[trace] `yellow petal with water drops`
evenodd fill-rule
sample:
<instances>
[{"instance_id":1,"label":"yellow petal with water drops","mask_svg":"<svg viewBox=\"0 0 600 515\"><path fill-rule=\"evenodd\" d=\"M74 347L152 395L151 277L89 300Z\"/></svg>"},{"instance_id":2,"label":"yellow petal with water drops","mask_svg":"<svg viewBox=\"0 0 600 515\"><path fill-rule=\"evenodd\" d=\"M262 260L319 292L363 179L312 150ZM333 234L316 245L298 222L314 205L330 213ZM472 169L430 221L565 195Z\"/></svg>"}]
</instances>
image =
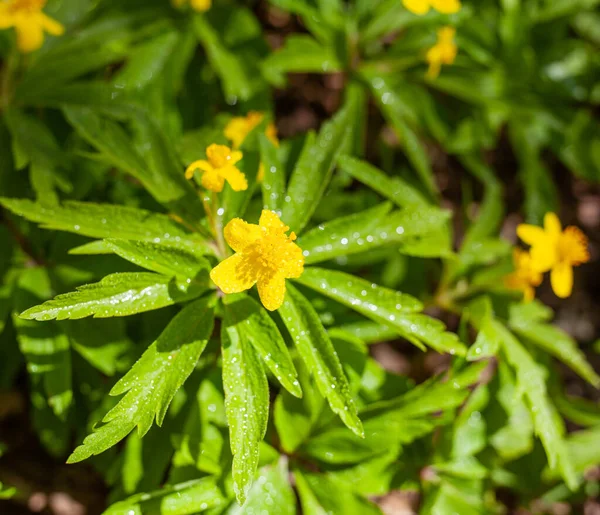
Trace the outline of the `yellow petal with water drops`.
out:
<instances>
[{"instance_id":1,"label":"yellow petal with water drops","mask_svg":"<svg viewBox=\"0 0 600 515\"><path fill-rule=\"evenodd\" d=\"M278 309L283 303L286 291L285 278L283 274L279 272L277 272L265 277L261 277L257 284L260 298L262 303L267 310L274 311Z\"/></svg>"},{"instance_id":2,"label":"yellow petal with water drops","mask_svg":"<svg viewBox=\"0 0 600 515\"><path fill-rule=\"evenodd\" d=\"M248 183L245 176L239 169L234 166L229 166L220 170L221 175L229 184L233 190L237 192L246 190L248 187Z\"/></svg>"},{"instance_id":3,"label":"yellow petal with water drops","mask_svg":"<svg viewBox=\"0 0 600 515\"><path fill-rule=\"evenodd\" d=\"M232 150L228 147L224 145L215 144L211 144L206 150L206 154L209 162L215 168L221 168L231 164L234 164L231 159L232 157Z\"/></svg>"},{"instance_id":4,"label":"yellow petal with water drops","mask_svg":"<svg viewBox=\"0 0 600 515\"><path fill-rule=\"evenodd\" d=\"M528 224L519 224L517 227L517 234L520 239L525 243L532 246L542 242L542 241L546 239L546 234L543 228L536 226Z\"/></svg>"},{"instance_id":5,"label":"yellow petal with water drops","mask_svg":"<svg viewBox=\"0 0 600 515\"><path fill-rule=\"evenodd\" d=\"M275 212L268 210L263 210L259 221L259 225L267 229L267 231L275 233L284 233L290 228L281 221L279 217Z\"/></svg>"},{"instance_id":6,"label":"yellow petal with water drops","mask_svg":"<svg viewBox=\"0 0 600 515\"><path fill-rule=\"evenodd\" d=\"M242 252L246 247L262 237L263 233L262 229L257 225L248 223L239 218L234 218L226 226L224 230L224 237L229 246L236 252Z\"/></svg>"},{"instance_id":7,"label":"yellow petal with water drops","mask_svg":"<svg viewBox=\"0 0 600 515\"><path fill-rule=\"evenodd\" d=\"M559 263L551 270L551 283L554 293L560 298L566 298L570 296L573 288L573 269L571 265L567 263Z\"/></svg>"},{"instance_id":8,"label":"yellow petal with water drops","mask_svg":"<svg viewBox=\"0 0 600 515\"><path fill-rule=\"evenodd\" d=\"M254 269L243 256L242 254L235 254L228 258L211 270L210 276L214 283L218 286L220 290L227 294L238 293L249 289L256 283L257 277Z\"/></svg>"},{"instance_id":9,"label":"yellow petal with water drops","mask_svg":"<svg viewBox=\"0 0 600 515\"><path fill-rule=\"evenodd\" d=\"M297 244L290 242L287 244L284 252L285 258L280 271L284 274L286 278L297 278L301 276L304 270L304 265L305 259L301 249Z\"/></svg>"},{"instance_id":10,"label":"yellow petal with water drops","mask_svg":"<svg viewBox=\"0 0 600 515\"><path fill-rule=\"evenodd\" d=\"M560 236L562 232L562 226L560 221L558 217L555 213L549 212L544 216L544 229L548 237L552 237L556 242Z\"/></svg>"},{"instance_id":11,"label":"yellow petal with water drops","mask_svg":"<svg viewBox=\"0 0 600 515\"><path fill-rule=\"evenodd\" d=\"M427 13L430 9L430 0L403 0L403 4L405 8L415 14L419 15L423 15Z\"/></svg>"},{"instance_id":12,"label":"yellow petal with water drops","mask_svg":"<svg viewBox=\"0 0 600 515\"><path fill-rule=\"evenodd\" d=\"M63 34L65 30L63 25L57 21L46 15L41 11L38 16L39 16L39 22L43 29L50 34L55 36L59 36Z\"/></svg>"},{"instance_id":13,"label":"yellow petal with water drops","mask_svg":"<svg viewBox=\"0 0 600 515\"><path fill-rule=\"evenodd\" d=\"M453 14L459 12L461 8L461 2L458 0L430 0L433 8L439 12L445 14Z\"/></svg>"},{"instance_id":14,"label":"yellow petal with water drops","mask_svg":"<svg viewBox=\"0 0 600 515\"><path fill-rule=\"evenodd\" d=\"M210 191L217 192L221 192L223 189L225 181L224 177L220 174L218 170L212 169L204 172L202 176L201 183L203 187Z\"/></svg>"},{"instance_id":15,"label":"yellow petal with water drops","mask_svg":"<svg viewBox=\"0 0 600 515\"><path fill-rule=\"evenodd\" d=\"M197 170L205 171L204 172L213 170L213 168L208 161L204 160L197 160L190 164L187 168L185 172L185 176L188 180L192 178Z\"/></svg>"},{"instance_id":16,"label":"yellow petal with water drops","mask_svg":"<svg viewBox=\"0 0 600 515\"><path fill-rule=\"evenodd\" d=\"M15 26L17 34L17 47L24 53L29 53L38 49L43 45L44 37L43 28L38 23L33 23L29 20L20 20Z\"/></svg>"}]
</instances>

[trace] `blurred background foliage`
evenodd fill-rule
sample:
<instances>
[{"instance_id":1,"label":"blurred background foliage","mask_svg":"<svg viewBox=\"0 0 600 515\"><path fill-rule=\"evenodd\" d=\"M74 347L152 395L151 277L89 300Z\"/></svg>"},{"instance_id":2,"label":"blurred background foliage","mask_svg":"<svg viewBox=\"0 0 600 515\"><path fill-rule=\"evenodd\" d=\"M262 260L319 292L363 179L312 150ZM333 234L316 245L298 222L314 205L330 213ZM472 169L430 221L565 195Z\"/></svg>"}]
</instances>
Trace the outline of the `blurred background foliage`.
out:
<instances>
[{"instance_id":1,"label":"blurred background foliage","mask_svg":"<svg viewBox=\"0 0 600 515\"><path fill-rule=\"evenodd\" d=\"M466 0L458 13L416 16L398 0L215 0L205 13L163 0L49 0L43 11L66 27L63 36L47 35L40 50L19 53L14 30L0 30L0 232L0 507L1 513L145 513L390 514L595 513L600 487L600 414L597 388L600 345L600 283L596 271L600 231L600 127L596 119L600 97L600 17L597 0ZM299 280L299 289L309 300L339 356L368 438L356 438L328 409L307 366L292 352L304 396L299 400L271 380L269 425L260 448L260 467L243 508L236 504L218 337L214 335L188 379L176 393L160 427L152 426L142 439L134 431L119 444L79 465L64 465L71 452L119 400L108 394L180 310L172 306L126 318L37 321L18 317L26 309L111 274L141 271L122 251L107 250L105 238L150 241L167 232L197 249L205 245L202 201L182 172L213 143L229 144L223 132L229 120L257 110L276 125L281 145L276 149L254 131L245 148L244 172L255 174L260 159L282 182L267 177L259 190L241 199L227 189L223 196L229 218L242 213L254 221L263 207L280 208L287 180L300 169L324 186L300 218L308 229L298 241L314 251L308 260L417 297L431 318L413 318L421 339L359 312L330 292L319 292L317 268ZM558 212L563 222L581 226L589 237L592 261L577 270L574 296L559 302L544 282L534 303L524 303L504 286L519 221L540 225L546 212ZM458 55L435 77L428 76L426 55L443 26L455 27ZM322 246L321 224L351 216L326 232L334 240L349 230L350 244ZM400 220L410 232L383 245L380 234ZM114 204L128 209L86 208L78 202ZM437 317L457 336L449 339ZM304 210L296 195L296 212Z\"/></svg>"}]
</instances>

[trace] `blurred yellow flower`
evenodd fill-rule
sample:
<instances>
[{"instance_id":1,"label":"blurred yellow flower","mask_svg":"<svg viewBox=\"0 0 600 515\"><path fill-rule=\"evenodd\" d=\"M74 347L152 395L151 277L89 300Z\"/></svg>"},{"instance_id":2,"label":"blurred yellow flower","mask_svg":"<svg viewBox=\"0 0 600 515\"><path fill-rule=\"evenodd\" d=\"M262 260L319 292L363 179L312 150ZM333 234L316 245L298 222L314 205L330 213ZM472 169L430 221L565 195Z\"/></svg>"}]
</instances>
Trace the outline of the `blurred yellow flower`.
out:
<instances>
[{"instance_id":1,"label":"blurred yellow flower","mask_svg":"<svg viewBox=\"0 0 600 515\"><path fill-rule=\"evenodd\" d=\"M184 4L189 3L194 10L198 12L203 12L207 11L211 8L212 4L212 0L172 0L173 5L178 8L182 7Z\"/></svg>"},{"instance_id":2,"label":"blurred yellow flower","mask_svg":"<svg viewBox=\"0 0 600 515\"><path fill-rule=\"evenodd\" d=\"M403 5L411 12L418 15L424 15L432 8L441 13L448 14L457 13L461 8L461 4L460 0L403 0Z\"/></svg>"},{"instance_id":3,"label":"blurred yellow flower","mask_svg":"<svg viewBox=\"0 0 600 515\"><path fill-rule=\"evenodd\" d=\"M203 172L201 182L202 186L211 191L220 193L223 189L226 180L234 191L242 191L247 189L248 185L245 175L234 165L242 159L243 155L240 151L232 150L228 147L223 145L212 144L207 148L206 153L208 160L200 160L193 162L186 170L185 177L190 180L198 169Z\"/></svg>"},{"instance_id":4,"label":"blurred yellow flower","mask_svg":"<svg viewBox=\"0 0 600 515\"><path fill-rule=\"evenodd\" d=\"M225 137L231 141L234 149L239 148L245 139L252 130L261 123L264 118L264 114L260 112L251 111L244 117L233 117L224 130ZM265 134L268 138L275 146L279 146L279 141L277 135L277 130L273 122L270 122L265 129ZM260 182L264 179L264 167L261 162L257 176L257 181Z\"/></svg>"},{"instance_id":5,"label":"blurred yellow flower","mask_svg":"<svg viewBox=\"0 0 600 515\"><path fill-rule=\"evenodd\" d=\"M0 0L0 29L6 29L14 27L17 35L17 44L19 49L24 53L28 53L36 50L40 48L44 41L44 32L57 36L63 35L64 31L63 25L43 13L42 10L45 6L47 0Z\"/></svg>"},{"instance_id":6,"label":"blurred yellow flower","mask_svg":"<svg viewBox=\"0 0 600 515\"><path fill-rule=\"evenodd\" d=\"M551 270L551 283L553 291L559 297L563 299L571 295L573 284L573 267L589 261L588 240L581 230L573 226L569 226L563 232L560 220L555 213L547 213L544 218L544 228L523 223L517 227L517 233L520 239L531 246L531 256L532 268L541 273Z\"/></svg>"},{"instance_id":7,"label":"blurred yellow flower","mask_svg":"<svg viewBox=\"0 0 600 515\"><path fill-rule=\"evenodd\" d=\"M541 284L543 277L541 273L533 268L532 263L532 259L530 253L521 249L515 248L513 251L513 260L515 271L504 278L505 287L522 291L524 296L524 301L531 301L535 296L535 288Z\"/></svg>"},{"instance_id":8,"label":"blurred yellow flower","mask_svg":"<svg viewBox=\"0 0 600 515\"><path fill-rule=\"evenodd\" d=\"M276 213L263 209L258 225L250 224L238 218L231 220L224 229L225 240L236 253L219 264L211 271L210 276L216 285L226 294L242 292L257 284L259 295L264 306L271 311L278 309L283 303L286 289L285 278L298 278L304 271L304 257L300 248L294 241L297 237L293 232L288 236L289 227L284 224Z\"/></svg>"},{"instance_id":9,"label":"blurred yellow flower","mask_svg":"<svg viewBox=\"0 0 600 515\"><path fill-rule=\"evenodd\" d=\"M438 30L438 41L433 47L429 49L426 55L426 59L429 64L427 75L430 79L434 79L438 77L441 70L442 64L449 65L453 63L456 57L458 50L454 37L456 32L453 27L444 27Z\"/></svg>"}]
</instances>

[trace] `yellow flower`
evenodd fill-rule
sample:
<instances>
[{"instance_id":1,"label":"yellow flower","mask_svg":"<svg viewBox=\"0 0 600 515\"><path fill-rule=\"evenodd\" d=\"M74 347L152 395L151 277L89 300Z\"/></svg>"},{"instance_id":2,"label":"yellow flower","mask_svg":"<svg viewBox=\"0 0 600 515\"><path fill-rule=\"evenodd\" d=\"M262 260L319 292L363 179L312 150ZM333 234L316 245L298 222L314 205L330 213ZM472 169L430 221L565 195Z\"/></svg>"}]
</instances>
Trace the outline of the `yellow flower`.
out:
<instances>
[{"instance_id":1,"label":"yellow flower","mask_svg":"<svg viewBox=\"0 0 600 515\"><path fill-rule=\"evenodd\" d=\"M187 179L191 179L197 170L201 170L203 173L201 181L202 186L211 191L216 192L222 192L226 180L234 191L242 191L248 189L248 184L245 175L234 165L242 159L243 155L240 151L232 150L228 147L223 145L212 144L207 148L206 153L208 160L199 160L192 163L186 170L185 175Z\"/></svg>"},{"instance_id":2,"label":"yellow flower","mask_svg":"<svg viewBox=\"0 0 600 515\"><path fill-rule=\"evenodd\" d=\"M504 279L505 286L511 289L520 290L523 292L525 301L531 301L535 296L535 288L541 284L543 277L541 273L533 268L532 263L532 259L530 253L517 248L513 249L513 262L516 270Z\"/></svg>"},{"instance_id":3,"label":"yellow flower","mask_svg":"<svg viewBox=\"0 0 600 515\"><path fill-rule=\"evenodd\" d=\"M256 111L251 111L244 117L234 117L227 125L224 130L225 137L231 141L234 149L239 148L247 136L255 127L261 123L264 118L264 114ZM279 141L277 135L277 130L273 122L270 122L265 129L265 135L275 146L279 146ZM261 162L257 175L257 181L260 182L264 179L264 167Z\"/></svg>"},{"instance_id":4,"label":"yellow flower","mask_svg":"<svg viewBox=\"0 0 600 515\"><path fill-rule=\"evenodd\" d=\"M304 271L304 257L300 248L294 242L296 235L292 232L289 236L286 234L289 229L273 211L263 210L258 225L249 224L238 218L231 220L224 229L224 235L227 242L236 253L219 264L211 271L210 276L216 285L226 294L242 292L257 284L260 297L263 304L270 311L278 309L283 303L286 289L285 278L298 278Z\"/></svg>"},{"instance_id":5,"label":"yellow flower","mask_svg":"<svg viewBox=\"0 0 600 515\"><path fill-rule=\"evenodd\" d=\"M212 4L212 0L189 0L189 3L194 10L198 12L203 12L207 11L211 8ZM173 5L178 8L182 7L186 3L188 3L188 0L172 0Z\"/></svg>"},{"instance_id":6,"label":"yellow flower","mask_svg":"<svg viewBox=\"0 0 600 515\"><path fill-rule=\"evenodd\" d=\"M429 64L429 68L427 74L429 78L433 79L437 78L441 70L442 63L443 64L449 65L453 63L456 57L458 49L454 39L455 33L455 29L451 27L444 27L438 30L438 41L433 47L429 49L426 55L426 59Z\"/></svg>"},{"instance_id":7,"label":"yellow flower","mask_svg":"<svg viewBox=\"0 0 600 515\"><path fill-rule=\"evenodd\" d=\"M44 41L44 32L57 36L63 35L64 31L63 25L43 13L42 10L46 3L46 0L0 0L0 29L6 29L14 27L17 34L17 43L18 47L22 52L27 53L34 51L40 48Z\"/></svg>"},{"instance_id":8,"label":"yellow flower","mask_svg":"<svg viewBox=\"0 0 600 515\"><path fill-rule=\"evenodd\" d=\"M461 6L460 0L403 0L403 5L411 12L418 15L424 15L432 8L441 13L448 14L456 13L460 10Z\"/></svg>"},{"instance_id":9,"label":"yellow flower","mask_svg":"<svg viewBox=\"0 0 600 515\"><path fill-rule=\"evenodd\" d=\"M544 218L544 228L523 223L517 227L517 233L520 239L531 246L531 253L532 267L542 273L551 270L551 282L552 288L558 297L563 298L570 296L573 285L573 267L589 261L588 240L581 230L573 226L569 226L563 231L559 218L553 213L547 213Z\"/></svg>"},{"instance_id":10,"label":"yellow flower","mask_svg":"<svg viewBox=\"0 0 600 515\"><path fill-rule=\"evenodd\" d=\"M233 117L224 130L224 136L232 142L232 146L236 149L240 147L247 136L255 127L261 123L264 118L264 114L256 111L251 111L244 117ZM271 121L267 126L265 133L274 145L278 146L279 142L277 136L277 131L275 126Z\"/></svg>"}]
</instances>

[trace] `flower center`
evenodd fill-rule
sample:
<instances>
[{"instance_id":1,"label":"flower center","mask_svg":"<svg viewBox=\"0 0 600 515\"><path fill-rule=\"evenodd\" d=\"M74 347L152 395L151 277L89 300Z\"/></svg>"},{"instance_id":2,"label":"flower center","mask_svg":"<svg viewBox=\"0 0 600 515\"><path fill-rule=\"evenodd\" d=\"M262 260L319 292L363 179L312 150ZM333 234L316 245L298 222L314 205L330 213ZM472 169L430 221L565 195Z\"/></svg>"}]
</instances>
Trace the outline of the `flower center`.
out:
<instances>
[{"instance_id":1,"label":"flower center","mask_svg":"<svg viewBox=\"0 0 600 515\"><path fill-rule=\"evenodd\" d=\"M41 11L45 5L47 0L12 0L8 7L9 11L13 13L19 12L23 12L32 13Z\"/></svg>"},{"instance_id":2,"label":"flower center","mask_svg":"<svg viewBox=\"0 0 600 515\"><path fill-rule=\"evenodd\" d=\"M282 264L289 258L288 245L290 242L289 238L284 234L269 234L252 244L248 250L248 256L258 269L259 275L267 274L271 274L281 268Z\"/></svg>"}]
</instances>

